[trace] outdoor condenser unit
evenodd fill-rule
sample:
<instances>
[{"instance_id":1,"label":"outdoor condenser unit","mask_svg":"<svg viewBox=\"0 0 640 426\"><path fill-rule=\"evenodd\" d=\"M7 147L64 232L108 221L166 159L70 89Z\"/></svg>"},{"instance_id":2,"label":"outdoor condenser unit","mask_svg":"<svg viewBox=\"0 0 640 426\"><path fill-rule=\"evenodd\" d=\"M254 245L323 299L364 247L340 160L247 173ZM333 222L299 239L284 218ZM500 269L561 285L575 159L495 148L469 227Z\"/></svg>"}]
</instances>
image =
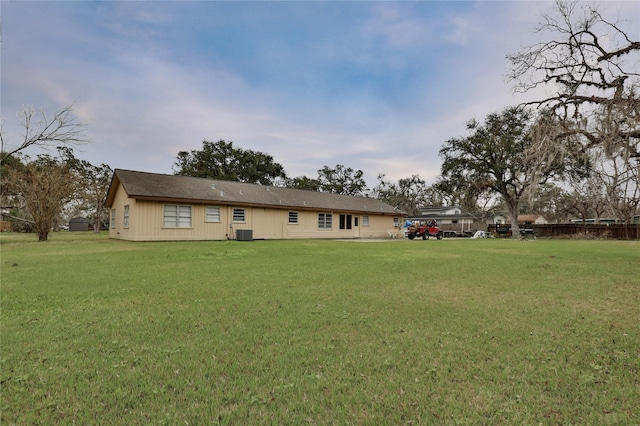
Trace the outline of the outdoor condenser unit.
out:
<instances>
[{"instance_id":1,"label":"outdoor condenser unit","mask_svg":"<svg viewBox=\"0 0 640 426\"><path fill-rule=\"evenodd\" d=\"M239 241L252 241L253 239L253 233L251 229L240 229L236 230L236 240Z\"/></svg>"}]
</instances>

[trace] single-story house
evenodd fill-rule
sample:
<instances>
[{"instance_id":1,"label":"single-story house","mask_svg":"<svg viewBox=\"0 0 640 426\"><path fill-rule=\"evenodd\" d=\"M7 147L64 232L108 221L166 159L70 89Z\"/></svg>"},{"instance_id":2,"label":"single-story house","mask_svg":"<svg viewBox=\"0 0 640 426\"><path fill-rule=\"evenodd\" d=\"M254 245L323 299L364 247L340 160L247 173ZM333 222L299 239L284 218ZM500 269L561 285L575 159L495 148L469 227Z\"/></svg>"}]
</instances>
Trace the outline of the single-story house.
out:
<instances>
[{"instance_id":1,"label":"single-story house","mask_svg":"<svg viewBox=\"0 0 640 426\"><path fill-rule=\"evenodd\" d=\"M385 238L398 230L405 213L377 199L236 182L116 169L113 175L105 204L110 210L109 234L111 238L138 241L257 239L335 238Z\"/></svg>"}]
</instances>

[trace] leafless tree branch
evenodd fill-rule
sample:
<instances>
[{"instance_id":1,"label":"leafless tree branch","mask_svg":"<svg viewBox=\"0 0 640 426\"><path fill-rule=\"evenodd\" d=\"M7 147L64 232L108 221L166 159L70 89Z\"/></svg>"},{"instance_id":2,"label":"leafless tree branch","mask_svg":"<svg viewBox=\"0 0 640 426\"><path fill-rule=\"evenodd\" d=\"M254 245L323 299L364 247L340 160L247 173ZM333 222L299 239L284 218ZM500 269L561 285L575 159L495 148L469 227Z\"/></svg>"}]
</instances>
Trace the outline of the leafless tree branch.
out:
<instances>
[{"instance_id":1,"label":"leafless tree branch","mask_svg":"<svg viewBox=\"0 0 640 426\"><path fill-rule=\"evenodd\" d=\"M5 144L5 135L2 127L0 127L0 138L1 148L0 160L34 146L45 148L58 145L69 146L78 146L91 142L85 135L85 126L77 121L73 113L73 105L69 105L57 111L52 114L48 114L43 108L38 117L31 106L23 106L17 114L23 128L23 132L21 140L17 145L10 146Z\"/></svg>"}]
</instances>

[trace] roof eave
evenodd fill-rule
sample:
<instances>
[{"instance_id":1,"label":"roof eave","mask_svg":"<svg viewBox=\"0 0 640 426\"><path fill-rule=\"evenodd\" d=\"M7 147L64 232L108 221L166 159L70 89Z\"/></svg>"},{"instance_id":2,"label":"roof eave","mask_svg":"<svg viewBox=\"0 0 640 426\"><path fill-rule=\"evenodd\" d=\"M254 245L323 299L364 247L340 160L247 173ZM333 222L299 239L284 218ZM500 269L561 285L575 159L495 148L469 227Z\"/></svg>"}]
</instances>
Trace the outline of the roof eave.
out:
<instances>
[{"instance_id":1,"label":"roof eave","mask_svg":"<svg viewBox=\"0 0 640 426\"><path fill-rule=\"evenodd\" d=\"M310 206L266 204L247 202L235 200L222 200L200 199L185 198L161 197L133 194L127 194L129 198L139 200L160 202L183 203L187 204L214 205L236 206L247 207L265 207L282 210L320 211L332 212L330 211L354 213L366 215L367 214L377 214L393 216L406 216L405 212L399 210L394 212L341 208L318 207Z\"/></svg>"}]
</instances>

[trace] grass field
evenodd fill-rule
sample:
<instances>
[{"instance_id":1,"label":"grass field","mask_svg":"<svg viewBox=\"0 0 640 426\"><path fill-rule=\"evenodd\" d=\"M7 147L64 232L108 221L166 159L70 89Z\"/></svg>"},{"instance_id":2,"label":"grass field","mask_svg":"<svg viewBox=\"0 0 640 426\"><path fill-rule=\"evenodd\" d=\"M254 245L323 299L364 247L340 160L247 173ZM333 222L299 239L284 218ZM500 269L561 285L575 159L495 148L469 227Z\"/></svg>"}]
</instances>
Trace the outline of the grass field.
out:
<instances>
[{"instance_id":1,"label":"grass field","mask_svg":"<svg viewBox=\"0 0 640 426\"><path fill-rule=\"evenodd\" d=\"M105 235L53 233L48 243L38 243L33 235L1 235L1 345L0 368L2 424L390 424L640 424L640 242L541 240L528 241L492 240L394 241L390 242L292 241L138 243L110 240Z\"/></svg>"}]
</instances>

